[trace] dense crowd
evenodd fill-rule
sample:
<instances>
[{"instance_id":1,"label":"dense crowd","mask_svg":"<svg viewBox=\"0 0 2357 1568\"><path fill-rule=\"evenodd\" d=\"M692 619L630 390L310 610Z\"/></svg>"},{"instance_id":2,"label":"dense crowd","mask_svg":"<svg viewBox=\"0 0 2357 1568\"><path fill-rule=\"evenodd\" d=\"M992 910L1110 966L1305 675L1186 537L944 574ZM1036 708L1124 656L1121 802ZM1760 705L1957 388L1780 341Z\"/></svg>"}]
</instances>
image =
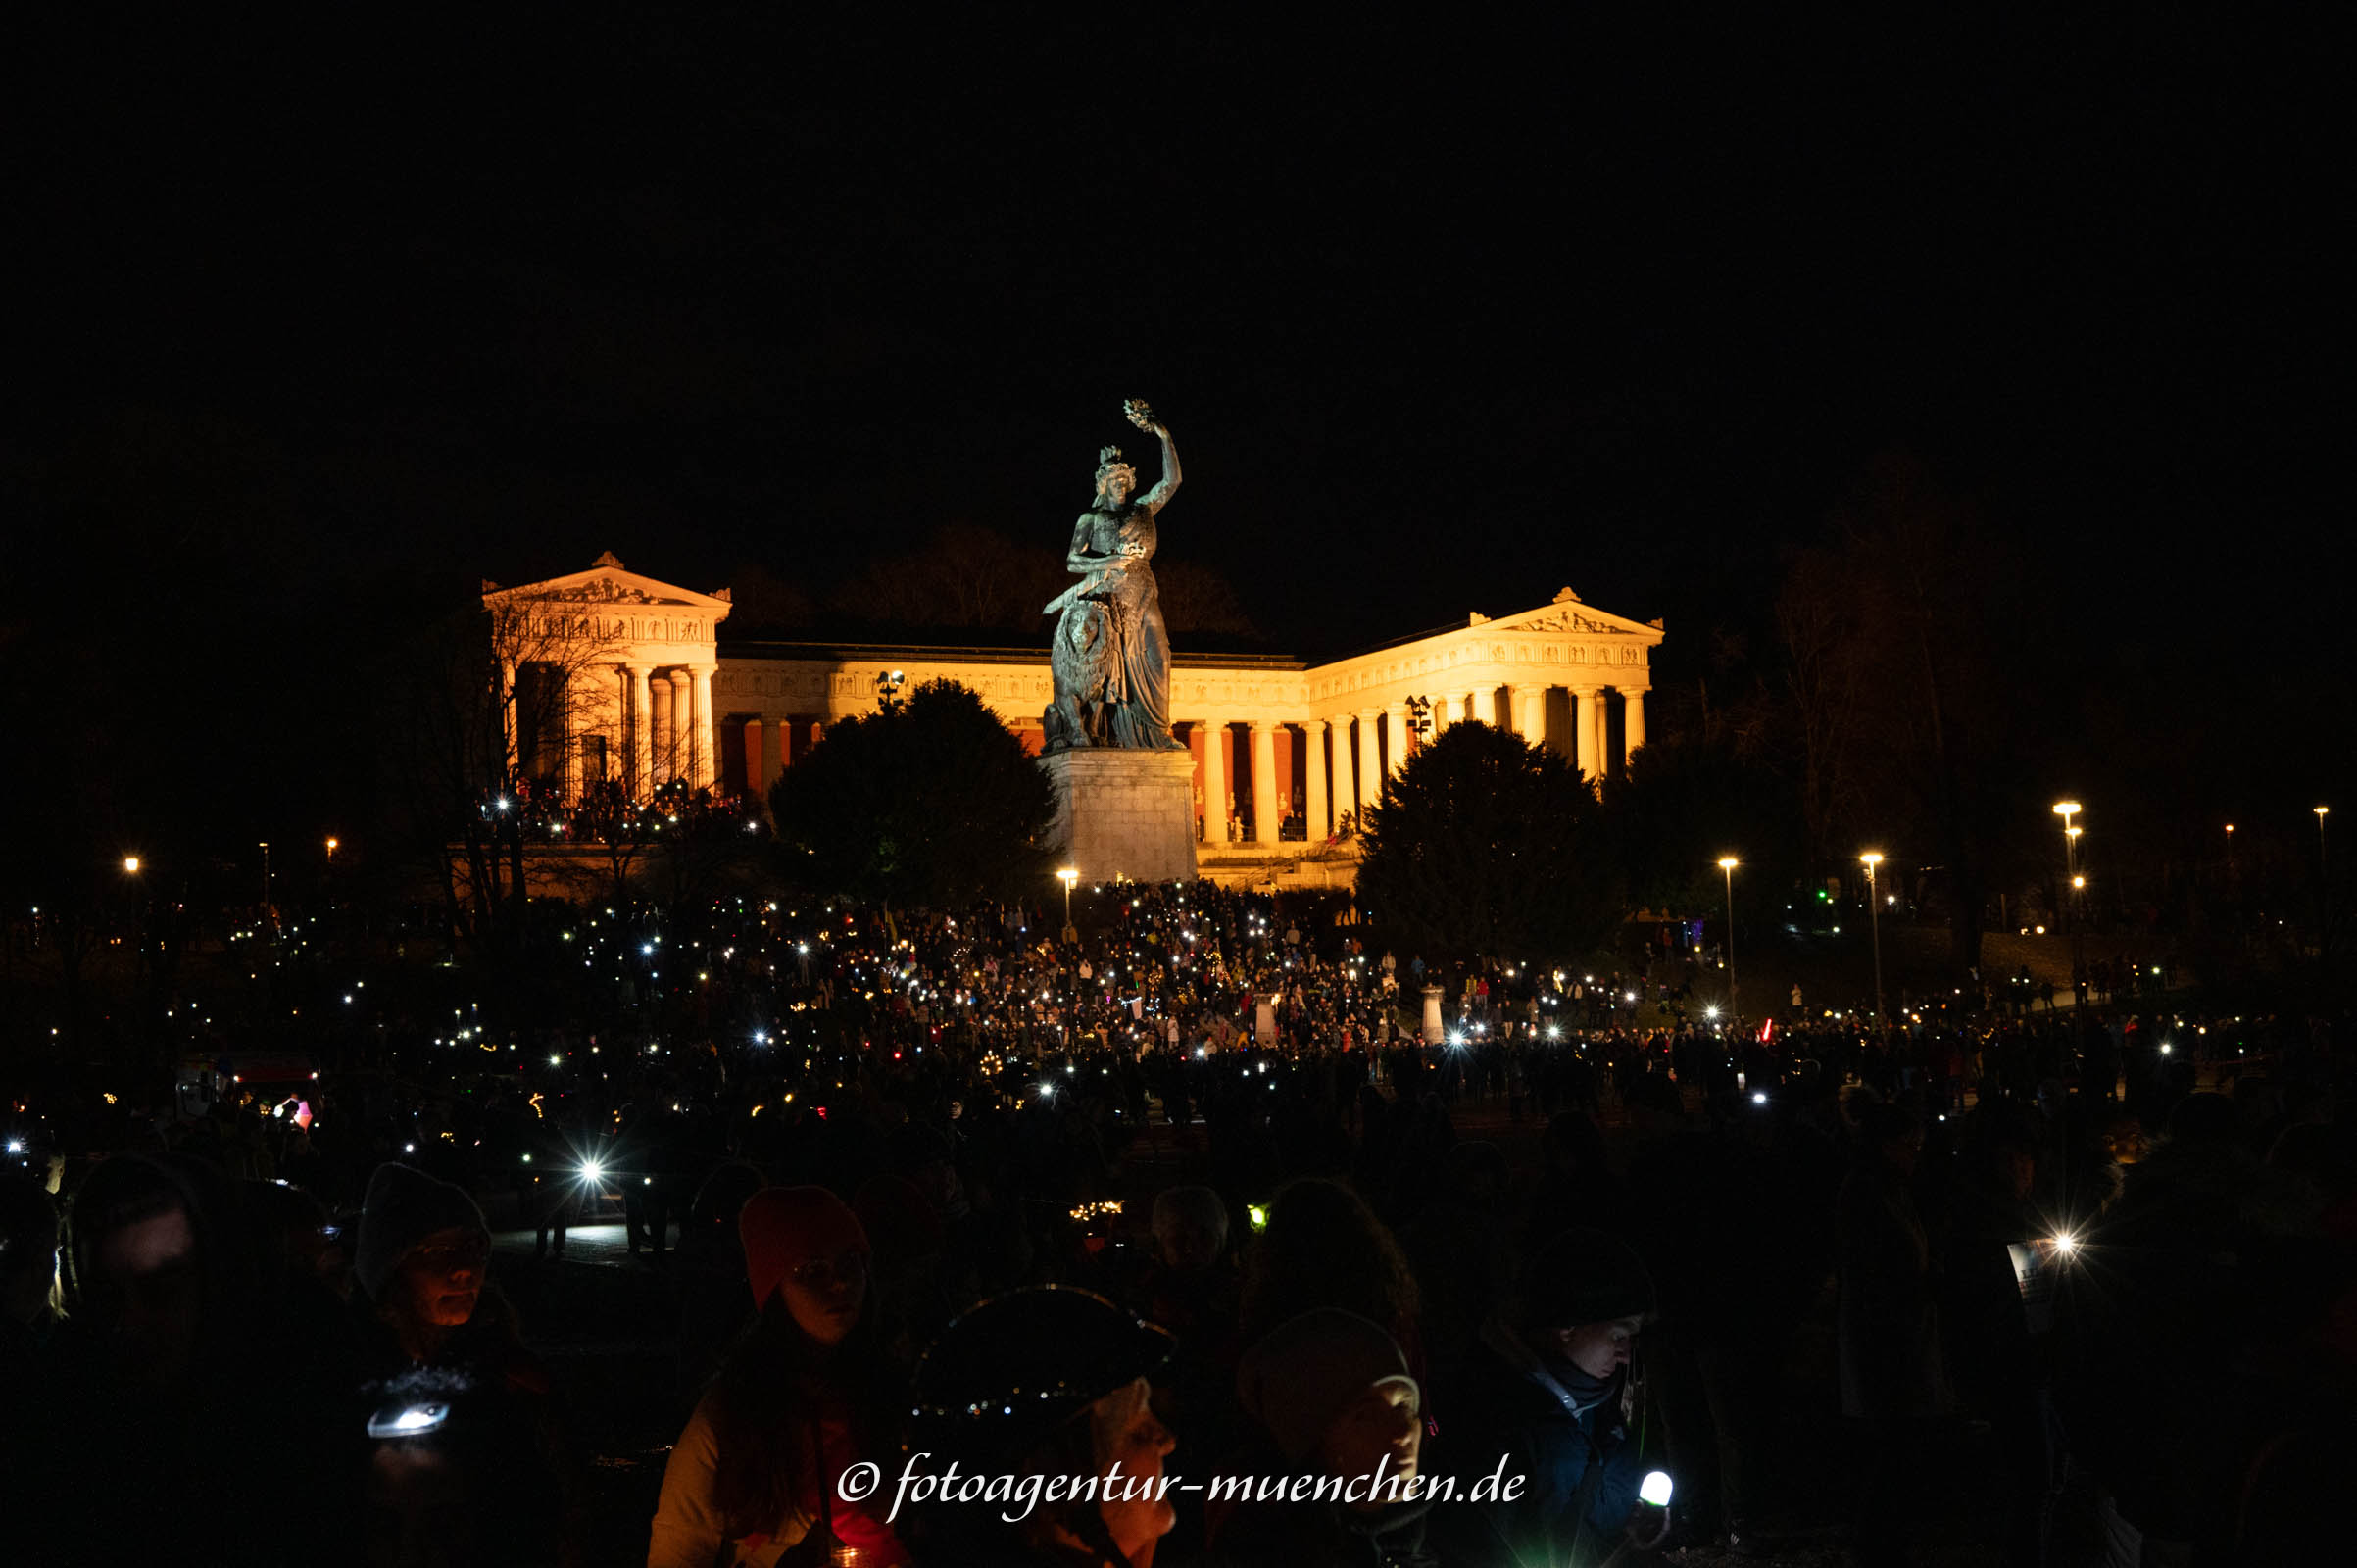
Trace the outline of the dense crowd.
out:
<instances>
[{"instance_id":1,"label":"dense crowd","mask_svg":"<svg viewBox=\"0 0 2357 1568\"><path fill-rule=\"evenodd\" d=\"M2329 1031L2280 1020L1912 1004L1888 1026L1795 1008L1735 1029L1692 1001L1648 944L1591 969L1385 952L1343 914L1198 885L1101 890L1073 932L1055 906L911 914L723 900L693 932L644 909L583 909L556 939L580 954L594 1003L529 1030L405 1017L304 1077L223 1077L16 1104L0 1275L0 1467L48 1561L123 1562L167 1548L187 1560L572 1563L1556 1564L1708 1542L1750 1547L1789 1516L1791 1434L1822 1408L1848 1420L1859 1560L1901 1561L1958 1431L1995 1455L2009 1562L2043 1562L2067 1477L2091 1477L2095 1516L2124 1560L2278 1561L2349 1455L2357 1344L2357 1161ZM627 1544L595 1534L592 1457L490 1265L493 1229L530 1229L559 1257L573 1226L615 1212L675 1287L677 1429L652 1517ZM1811 1385L1808 1340L1832 1282L1830 1384ZM1535 1166L1457 1127L1527 1126ZM1184 1490L1214 1475L1253 1478L1244 1496ZM1009 1494L959 1495L956 1477L1001 1478ZM842 1478L871 1462L882 1485L859 1495ZM1421 1486L1348 1490L1371 1471ZM1099 1478L1075 1497L1044 1478Z\"/></svg>"}]
</instances>

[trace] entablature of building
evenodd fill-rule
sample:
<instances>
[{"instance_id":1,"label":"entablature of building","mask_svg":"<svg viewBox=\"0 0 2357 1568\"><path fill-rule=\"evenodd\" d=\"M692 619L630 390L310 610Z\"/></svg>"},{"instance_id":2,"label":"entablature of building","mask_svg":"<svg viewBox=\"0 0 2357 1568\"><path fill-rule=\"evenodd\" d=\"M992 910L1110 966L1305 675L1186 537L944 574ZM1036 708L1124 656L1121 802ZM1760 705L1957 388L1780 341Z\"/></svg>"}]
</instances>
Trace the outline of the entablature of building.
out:
<instances>
[{"instance_id":1,"label":"entablature of building","mask_svg":"<svg viewBox=\"0 0 2357 1568\"><path fill-rule=\"evenodd\" d=\"M515 635L501 639L526 649L564 644L567 662L644 667L663 665L711 666L715 661L718 626L732 611L728 589L704 594L627 570L612 553L605 553L590 568L544 581L509 587L483 580L481 602L496 616L515 616Z\"/></svg>"},{"instance_id":2,"label":"entablature of building","mask_svg":"<svg viewBox=\"0 0 2357 1568\"><path fill-rule=\"evenodd\" d=\"M1466 624L1317 665L1307 672L1307 702L1314 717L1345 717L1369 708L1388 708L1415 695L1433 698L1519 685L1563 686L1578 690L1645 691L1650 687L1649 653L1665 637L1661 622L1641 622L1588 606L1567 587L1548 606L1496 618L1471 613Z\"/></svg>"}]
</instances>

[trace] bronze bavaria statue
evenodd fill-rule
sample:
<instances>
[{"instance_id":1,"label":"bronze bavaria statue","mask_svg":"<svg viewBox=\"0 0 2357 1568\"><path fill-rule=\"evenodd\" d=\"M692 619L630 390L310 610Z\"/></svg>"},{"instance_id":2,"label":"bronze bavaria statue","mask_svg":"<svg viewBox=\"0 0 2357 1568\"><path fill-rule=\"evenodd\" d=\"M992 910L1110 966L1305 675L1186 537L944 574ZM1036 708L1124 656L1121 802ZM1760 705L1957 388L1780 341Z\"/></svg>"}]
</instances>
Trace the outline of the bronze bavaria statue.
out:
<instances>
[{"instance_id":1,"label":"bronze bavaria statue","mask_svg":"<svg viewBox=\"0 0 2357 1568\"><path fill-rule=\"evenodd\" d=\"M1080 579L1044 609L1058 617L1051 650L1055 704L1044 713L1045 747L1050 752L1086 748L1176 750L1182 745L1170 734L1168 639L1150 564L1156 547L1156 516L1180 485L1180 467L1170 434L1143 401L1129 400L1123 409L1131 423L1160 439L1162 473L1156 486L1133 501L1136 474L1115 446L1101 449L1094 504L1075 523L1065 564Z\"/></svg>"}]
</instances>

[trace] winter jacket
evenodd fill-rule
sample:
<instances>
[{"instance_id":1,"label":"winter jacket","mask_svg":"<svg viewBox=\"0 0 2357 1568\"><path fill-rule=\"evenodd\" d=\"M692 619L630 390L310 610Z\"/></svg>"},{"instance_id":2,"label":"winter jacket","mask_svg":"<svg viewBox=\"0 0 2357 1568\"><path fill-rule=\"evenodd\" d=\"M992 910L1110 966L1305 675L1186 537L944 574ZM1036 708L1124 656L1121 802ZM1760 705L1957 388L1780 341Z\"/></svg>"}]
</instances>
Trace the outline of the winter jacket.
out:
<instances>
[{"instance_id":1,"label":"winter jacket","mask_svg":"<svg viewBox=\"0 0 2357 1568\"><path fill-rule=\"evenodd\" d=\"M1450 1391L1448 1415L1436 1445L1462 1498L1503 1459L1503 1477L1526 1481L1515 1500L1477 1503L1496 1532L1521 1559L1553 1564L1568 1561L1577 1536L1582 1562L1602 1560L1634 1511L1646 1463L1622 1420L1619 1378L1601 1398L1585 1403L1566 1389L1501 1319L1491 1317ZM1594 1467L1600 1467L1584 1510L1574 1512L1582 1488Z\"/></svg>"}]
</instances>

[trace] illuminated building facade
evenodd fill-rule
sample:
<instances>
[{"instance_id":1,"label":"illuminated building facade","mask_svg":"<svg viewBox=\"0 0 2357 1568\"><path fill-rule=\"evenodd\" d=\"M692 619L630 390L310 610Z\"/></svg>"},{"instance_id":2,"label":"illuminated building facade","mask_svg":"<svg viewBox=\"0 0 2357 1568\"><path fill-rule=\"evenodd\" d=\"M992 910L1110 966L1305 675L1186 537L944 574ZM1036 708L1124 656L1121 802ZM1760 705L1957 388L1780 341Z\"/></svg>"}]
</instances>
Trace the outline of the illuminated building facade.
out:
<instances>
[{"instance_id":1,"label":"illuminated building facade","mask_svg":"<svg viewBox=\"0 0 2357 1568\"><path fill-rule=\"evenodd\" d=\"M632 572L607 554L585 571L518 587L485 584L483 599L494 619L510 752L519 770L573 796L592 779L612 778L639 797L674 778L720 793L764 796L780 771L810 751L830 721L872 710L895 673L906 690L944 677L972 688L1036 754L1053 689L1046 646L1021 648L846 645L727 639L728 591L702 593ZM1346 817L1379 798L1382 781L1416 745L1417 701L1431 735L1469 717L1503 726L1561 753L1597 780L1645 743L1651 656L1664 628L1593 608L1566 587L1548 603L1314 664L1284 657L1173 653L1173 728L1194 754L1196 816L1207 863L1229 855L1260 860L1300 854L1339 832Z\"/></svg>"}]
</instances>

